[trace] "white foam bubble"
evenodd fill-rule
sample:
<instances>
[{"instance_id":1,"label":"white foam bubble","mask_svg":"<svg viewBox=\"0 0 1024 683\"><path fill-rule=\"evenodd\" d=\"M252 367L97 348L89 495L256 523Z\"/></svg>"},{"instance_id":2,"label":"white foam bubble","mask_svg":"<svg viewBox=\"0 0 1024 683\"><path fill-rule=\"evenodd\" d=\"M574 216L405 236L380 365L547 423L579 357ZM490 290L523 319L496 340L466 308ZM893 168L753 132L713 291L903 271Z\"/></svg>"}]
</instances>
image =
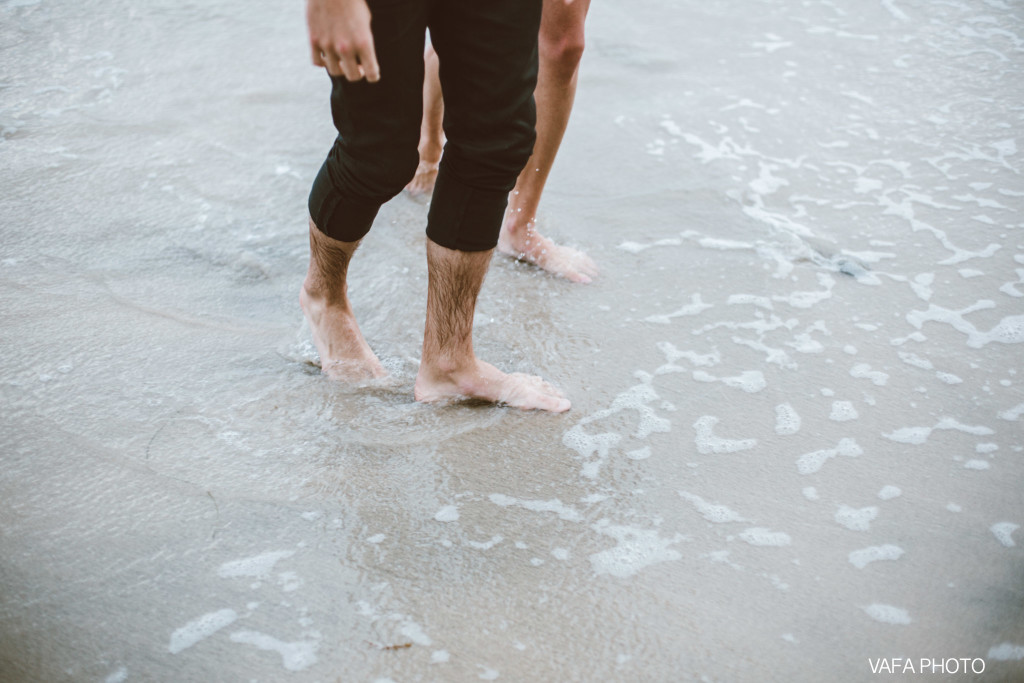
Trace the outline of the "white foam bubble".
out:
<instances>
[{"instance_id":1,"label":"white foam bubble","mask_svg":"<svg viewBox=\"0 0 1024 683\"><path fill-rule=\"evenodd\" d=\"M775 410L776 416L775 430L778 435L793 435L800 431L801 423L801 418L790 403L785 403L776 406Z\"/></svg>"},{"instance_id":2,"label":"white foam bubble","mask_svg":"<svg viewBox=\"0 0 1024 683\"><path fill-rule=\"evenodd\" d=\"M295 572L283 572L278 575L278 584L284 592L291 592L296 590L304 583Z\"/></svg>"},{"instance_id":3,"label":"white foam bubble","mask_svg":"<svg viewBox=\"0 0 1024 683\"><path fill-rule=\"evenodd\" d=\"M728 297L727 301L727 305L751 305L768 310L772 310L774 306L768 297L749 294L733 294Z\"/></svg>"},{"instance_id":4,"label":"white foam bubble","mask_svg":"<svg viewBox=\"0 0 1024 683\"><path fill-rule=\"evenodd\" d=\"M437 650L432 653L431 658L431 663L447 663L450 659L450 653L445 650Z\"/></svg>"},{"instance_id":5,"label":"white foam bubble","mask_svg":"<svg viewBox=\"0 0 1024 683\"><path fill-rule=\"evenodd\" d=\"M633 436L639 439L643 439L654 433L667 433L671 431L671 421L656 415L653 410L647 406L643 406L640 410L640 418Z\"/></svg>"},{"instance_id":6,"label":"white foam bubble","mask_svg":"<svg viewBox=\"0 0 1024 683\"><path fill-rule=\"evenodd\" d=\"M663 342L657 343L657 348L664 353L668 362L673 363L680 359L686 359L695 366L714 366L721 362L721 354L716 350L706 354L700 354L691 350L681 350L669 342Z\"/></svg>"},{"instance_id":7,"label":"white foam bubble","mask_svg":"<svg viewBox=\"0 0 1024 683\"><path fill-rule=\"evenodd\" d=\"M276 563L282 559L293 556L295 551L271 551L260 555L224 563L219 568L217 574L222 578L245 577L256 577L260 578L268 576Z\"/></svg>"},{"instance_id":8,"label":"white foam bubble","mask_svg":"<svg viewBox=\"0 0 1024 683\"><path fill-rule=\"evenodd\" d=\"M781 167L776 164L766 163L762 161L758 161L759 169L759 177L750 182L748 185L752 191L760 195L768 195L773 194L783 187L789 185L789 181L773 175L773 171L778 171Z\"/></svg>"},{"instance_id":9,"label":"white foam bubble","mask_svg":"<svg viewBox=\"0 0 1024 683\"><path fill-rule=\"evenodd\" d=\"M927 311L912 311L906 316L908 322L920 330L925 322L933 321L947 324L967 336L967 346L973 348L981 348L990 343L1015 344L1024 342L1024 315L1015 315L1004 317L988 331L982 331L963 317L967 314L995 307L995 303L989 300L982 300L958 312L931 304Z\"/></svg>"},{"instance_id":10,"label":"white foam bubble","mask_svg":"<svg viewBox=\"0 0 1024 683\"><path fill-rule=\"evenodd\" d=\"M629 459L636 460L642 460L650 458L652 453L651 448L648 446L643 447L643 448L627 452L626 454Z\"/></svg>"},{"instance_id":11,"label":"white foam bubble","mask_svg":"<svg viewBox=\"0 0 1024 683\"><path fill-rule=\"evenodd\" d=\"M700 497L696 495L680 491L679 495L693 504L698 513L708 521L714 523L726 523L747 521L737 513L725 505L714 504L707 502Z\"/></svg>"},{"instance_id":12,"label":"white foam bubble","mask_svg":"<svg viewBox=\"0 0 1024 683\"><path fill-rule=\"evenodd\" d=\"M816 501L820 499L820 496L815 487L811 486L802 488L802 492L805 498L810 501Z\"/></svg>"},{"instance_id":13,"label":"white foam bubble","mask_svg":"<svg viewBox=\"0 0 1024 683\"><path fill-rule=\"evenodd\" d=\"M985 460L975 459L965 461L964 466L965 469L978 470L988 470L991 466L989 461Z\"/></svg>"},{"instance_id":14,"label":"white foam bubble","mask_svg":"<svg viewBox=\"0 0 1024 683\"><path fill-rule=\"evenodd\" d=\"M936 374L936 378L946 384L953 385L960 384L964 381L958 376L949 372L937 371Z\"/></svg>"},{"instance_id":15,"label":"white foam bubble","mask_svg":"<svg viewBox=\"0 0 1024 683\"><path fill-rule=\"evenodd\" d=\"M753 527L745 530L739 534L739 538L749 544L755 546L779 547L791 545L791 538L788 534L761 527Z\"/></svg>"},{"instance_id":16,"label":"white foam bubble","mask_svg":"<svg viewBox=\"0 0 1024 683\"><path fill-rule=\"evenodd\" d=\"M896 625L909 625L912 621L907 611L901 608L885 604L879 604L875 603L863 608L866 613L874 620L884 623Z\"/></svg>"},{"instance_id":17,"label":"white foam bubble","mask_svg":"<svg viewBox=\"0 0 1024 683\"><path fill-rule=\"evenodd\" d=\"M629 409L637 411L640 417L635 434L636 438L645 438L655 432L670 432L672 423L667 419L658 416L648 403L660 397L649 383L654 377L639 370L635 375L642 381L616 396L609 408L597 412L584 418L563 436L563 443L573 448L586 458L596 450L602 458L606 457L609 448L618 443L620 436L614 433L591 436L582 430L582 426Z\"/></svg>"},{"instance_id":18,"label":"white foam bubble","mask_svg":"<svg viewBox=\"0 0 1024 683\"><path fill-rule=\"evenodd\" d=\"M879 509L873 506L857 509L841 504L835 515L835 521L848 529L856 531L868 531L870 528L870 524L877 516Z\"/></svg>"},{"instance_id":19,"label":"white foam bubble","mask_svg":"<svg viewBox=\"0 0 1024 683\"><path fill-rule=\"evenodd\" d=\"M709 249L714 249L722 251L729 250L739 250L754 249L755 245L753 243L720 238L704 237L697 241L701 247Z\"/></svg>"},{"instance_id":20,"label":"white foam bubble","mask_svg":"<svg viewBox=\"0 0 1024 683\"><path fill-rule=\"evenodd\" d=\"M1020 645L1016 645L1008 642L1004 642L997 646L990 648L987 655L988 658L996 661L1018 661L1024 659L1024 646Z\"/></svg>"},{"instance_id":21,"label":"white foam bubble","mask_svg":"<svg viewBox=\"0 0 1024 683\"><path fill-rule=\"evenodd\" d=\"M975 447L975 451L980 454L984 454L996 452L999 448L998 444L994 443L978 443Z\"/></svg>"},{"instance_id":22,"label":"white foam bubble","mask_svg":"<svg viewBox=\"0 0 1024 683\"><path fill-rule=\"evenodd\" d=\"M632 241L624 241L618 245L619 249L635 254L638 254L652 248L662 246L678 246L682 244L681 240L677 238L666 238L650 243L640 243Z\"/></svg>"},{"instance_id":23,"label":"white foam bubble","mask_svg":"<svg viewBox=\"0 0 1024 683\"><path fill-rule=\"evenodd\" d=\"M849 421L857 419L859 415L852 403L848 401L834 401L830 413L830 419L838 422Z\"/></svg>"},{"instance_id":24,"label":"white foam bubble","mask_svg":"<svg viewBox=\"0 0 1024 683\"><path fill-rule=\"evenodd\" d=\"M926 359L920 357L913 353L904 351L899 351L898 355L904 362L911 366L926 370L933 370L934 368L933 364Z\"/></svg>"},{"instance_id":25,"label":"white foam bubble","mask_svg":"<svg viewBox=\"0 0 1024 683\"><path fill-rule=\"evenodd\" d=\"M648 316L645 321L654 323L665 324L669 324L673 318L696 315L713 307L713 305L703 302L699 293L691 295L691 303L683 306L675 312L667 314Z\"/></svg>"},{"instance_id":26,"label":"white foam bubble","mask_svg":"<svg viewBox=\"0 0 1024 683\"><path fill-rule=\"evenodd\" d=\"M852 367L849 372L850 376L859 379L868 379L877 386L883 386L887 384L889 375L881 371L873 370L869 364L861 363Z\"/></svg>"},{"instance_id":27,"label":"white foam bubble","mask_svg":"<svg viewBox=\"0 0 1024 683\"><path fill-rule=\"evenodd\" d=\"M999 418L1008 421L1016 421L1024 412L1024 402L1012 408L999 413Z\"/></svg>"},{"instance_id":28,"label":"white foam bubble","mask_svg":"<svg viewBox=\"0 0 1024 683\"><path fill-rule=\"evenodd\" d=\"M467 540L466 545L473 548L483 550L488 550L500 543L505 539L501 536L497 535L491 537L488 541L482 542Z\"/></svg>"},{"instance_id":29,"label":"white foam bubble","mask_svg":"<svg viewBox=\"0 0 1024 683\"><path fill-rule=\"evenodd\" d=\"M404 617L398 633L408 638L417 645L428 646L432 645L432 639L427 635L419 624L410 618Z\"/></svg>"},{"instance_id":30,"label":"white foam bubble","mask_svg":"<svg viewBox=\"0 0 1024 683\"><path fill-rule=\"evenodd\" d=\"M985 436L994 434L993 429L980 425L969 425L961 423L953 418L942 417L936 425L935 429L946 430L956 430L972 435Z\"/></svg>"},{"instance_id":31,"label":"white foam bubble","mask_svg":"<svg viewBox=\"0 0 1024 683\"><path fill-rule=\"evenodd\" d=\"M681 559L681 553L668 547L684 539L678 535L673 538L661 538L655 530L648 530L625 526L612 525L605 519L593 526L594 530L617 540L618 544L614 547L591 555L590 559L594 572L599 575L606 574L621 578L626 578L634 575L643 569L657 563Z\"/></svg>"},{"instance_id":32,"label":"white foam bubble","mask_svg":"<svg viewBox=\"0 0 1024 683\"><path fill-rule=\"evenodd\" d=\"M232 633L230 639L234 642L246 644L254 646L261 650L277 652L282 658L282 666L289 671L299 671L307 669L317 662L316 652L318 648L318 640L314 640L291 642L283 642L271 636L256 631L244 630Z\"/></svg>"},{"instance_id":33,"label":"white foam bubble","mask_svg":"<svg viewBox=\"0 0 1024 683\"><path fill-rule=\"evenodd\" d=\"M990 435L994 433L991 429L982 425L966 425L952 418L944 417L933 428L923 427L907 427L898 429L888 434L882 434L886 438L896 442L917 445L923 444L929 437L933 430L954 430L963 432L968 434L981 436Z\"/></svg>"},{"instance_id":34,"label":"white foam bubble","mask_svg":"<svg viewBox=\"0 0 1024 683\"><path fill-rule=\"evenodd\" d=\"M730 387L742 389L745 393L756 393L762 390L766 387L766 382L762 371L744 371L740 375L733 377L715 377L706 372L701 370L693 371L693 378L698 381L705 382L721 382Z\"/></svg>"},{"instance_id":35,"label":"white foam bubble","mask_svg":"<svg viewBox=\"0 0 1024 683\"><path fill-rule=\"evenodd\" d=\"M847 457L856 457L864 453L853 438L842 438L834 449L825 449L805 454L799 457L796 462L799 473L804 475L818 472L827 460L840 455Z\"/></svg>"},{"instance_id":36,"label":"white foam bubble","mask_svg":"<svg viewBox=\"0 0 1024 683\"><path fill-rule=\"evenodd\" d=\"M168 647L170 654L176 654L192 646L235 621L238 615L233 609L223 609L218 611L205 614L189 622L172 633Z\"/></svg>"},{"instance_id":37,"label":"white foam bubble","mask_svg":"<svg viewBox=\"0 0 1024 683\"><path fill-rule=\"evenodd\" d=\"M933 428L923 427L905 427L895 430L889 434L884 434L885 438L889 439L895 442L916 445L923 444L931 433Z\"/></svg>"},{"instance_id":38,"label":"white foam bubble","mask_svg":"<svg viewBox=\"0 0 1024 683\"><path fill-rule=\"evenodd\" d=\"M457 507L454 505L446 505L437 511L434 516L434 520L441 522L453 522L459 520L459 513Z\"/></svg>"},{"instance_id":39,"label":"white foam bubble","mask_svg":"<svg viewBox=\"0 0 1024 683\"><path fill-rule=\"evenodd\" d=\"M881 561L894 561L899 559L905 552L900 547L890 544L867 547L859 550L853 551L848 556L849 562L859 569L862 569L872 562Z\"/></svg>"},{"instance_id":40,"label":"white foam bubble","mask_svg":"<svg viewBox=\"0 0 1024 683\"><path fill-rule=\"evenodd\" d=\"M955 503L951 502L946 505L946 509L951 512L958 513L962 511L962 507Z\"/></svg>"},{"instance_id":41,"label":"white foam bubble","mask_svg":"<svg viewBox=\"0 0 1024 683\"><path fill-rule=\"evenodd\" d=\"M104 679L104 683L124 683L128 677L128 671L126 667L120 666L119 668L112 672Z\"/></svg>"},{"instance_id":42,"label":"white foam bubble","mask_svg":"<svg viewBox=\"0 0 1024 683\"><path fill-rule=\"evenodd\" d=\"M999 522L991 526L990 530L998 541L1005 547L1014 547L1016 544L1011 535L1021 526L1010 522Z\"/></svg>"},{"instance_id":43,"label":"white foam bubble","mask_svg":"<svg viewBox=\"0 0 1024 683\"><path fill-rule=\"evenodd\" d=\"M726 439L715 436L712 432L713 428L718 422L718 418L711 416L701 416L693 426L696 432L695 443L699 452L703 454L718 453L732 453L750 449L756 447L757 439Z\"/></svg>"},{"instance_id":44,"label":"white foam bubble","mask_svg":"<svg viewBox=\"0 0 1024 683\"><path fill-rule=\"evenodd\" d=\"M786 344L793 348L798 352L808 354L823 352L825 348L823 344L811 337L810 333L802 333L794 336L794 340Z\"/></svg>"},{"instance_id":45,"label":"white foam bubble","mask_svg":"<svg viewBox=\"0 0 1024 683\"><path fill-rule=\"evenodd\" d=\"M785 296L777 295L772 297L772 301L782 302L786 303L795 308L808 309L819 303L832 297L832 292L835 282L834 278L825 273L817 273L817 279L824 289L815 291L803 291L793 292Z\"/></svg>"},{"instance_id":46,"label":"white foam bubble","mask_svg":"<svg viewBox=\"0 0 1024 683\"><path fill-rule=\"evenodd\" d=\"M368 543L374 544L378 544L384 541L387 537L386 535L381 533L382 534L377 534L370 537L366 539Z\"/></svg>"},{"instance_id":47,"label":"white foam bubble","mask_svg":"<svg viewBox=\"0 0 1024 683\"><path fill-rule=\"evenodd\" d=\"M563 435L563 444L576 452L582 457L587 458L596 453L599 457L603 458L607 456L609 449L617 445L622 438L620 434L609 432L591 435L584 430L582 425L576 424Z\"/></svg>"},{"instance_id":48,"label":"white foam bubble","mask_svg":"<svg viewBox=\"0 0 1024 683\"><path fill-rule=\"evenodd\" d=\"M892 485L886 485L878 492L877 497L882 500L889 500L900 496L903 493L899 487Z\"/></svg>"},{"instance_id":49,"label":"white foam bubble","mask_svg":"<svg viewBox=\"0 0 1024 683\"><path fill-rule=\"evenodd\" d=\"M502 507L516 506L537 512L552 512L562 519L567 521L578 522L582 520L581 515L574 509L564 504L558 499L546 501L530 500L521 500L502 494L495 493L489 496L490 501Z\"/></svg>"}]
</instances>

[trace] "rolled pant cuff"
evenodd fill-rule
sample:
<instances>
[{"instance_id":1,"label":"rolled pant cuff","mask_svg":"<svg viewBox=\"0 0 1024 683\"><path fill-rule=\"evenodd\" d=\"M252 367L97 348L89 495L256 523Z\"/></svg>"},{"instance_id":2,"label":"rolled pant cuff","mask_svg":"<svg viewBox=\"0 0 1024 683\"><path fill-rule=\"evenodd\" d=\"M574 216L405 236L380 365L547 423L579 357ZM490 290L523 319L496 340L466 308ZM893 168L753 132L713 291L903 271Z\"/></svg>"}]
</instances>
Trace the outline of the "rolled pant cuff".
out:
<instances>
[{"instance_id":1,"label":"rolled pant cuff","mask_svg":"<svg viewBox=\"0 0 1024 683\"><path fill-rule=\"evenodd\" d=\"M333 239L345 242L356 242L362 239L369 231L382 203L389 198L371 198L347 197L339 193L331 179L328 159L322 166L313 184L308 201L310 216L320 232Z\"/></svg>"},{"instance_id":2,"label":"rolled pant cuff","mask_svg":"<svg viewBox=\"0 0 1024 683\"><path fill-rule=\"evenodd\" d=\"M446 173L443 160L437 177L428 215L427 235L432 241L445 248L467 252L486 251L494 248L497 244L508 200L508 190L485 190L471 187L453 177L450 173Z\"/></svg>"}]
</instances>

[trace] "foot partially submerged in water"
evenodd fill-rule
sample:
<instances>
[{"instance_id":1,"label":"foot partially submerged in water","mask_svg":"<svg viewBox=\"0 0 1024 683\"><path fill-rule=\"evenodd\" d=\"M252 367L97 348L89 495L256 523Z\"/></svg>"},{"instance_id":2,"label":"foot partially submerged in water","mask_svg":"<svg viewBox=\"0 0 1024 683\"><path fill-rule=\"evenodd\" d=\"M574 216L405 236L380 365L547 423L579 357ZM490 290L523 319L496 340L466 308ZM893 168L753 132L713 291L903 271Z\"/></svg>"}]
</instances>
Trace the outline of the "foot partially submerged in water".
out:
<instances>
[{"instance_id":1,"label":"foot partially submerged in water","mask_svg":"<svg viewBox=\"0 0 1024 683\"><path fill-rule=\"evenodd\" d=\"M313 296L304 285L300 293L300 304L311 330L314 343L320 356L322 372L331 379L355 382L382 378L388 374L363 337L347 300L343 303L328 303L324 297Z\"/></svg>"},{"instance_id":2,"label":"foot partially submerged in water","mask_svg":"<svg viewBox=\"0 0 1024 683\"><path fill-rule=\"evenodd\" d=\"M320 356L322 373L333 379L352 381L362 381L384 377L387 373L365 340L355 319L347 293L347 267L352 255L358 246L358 242L342 242L326 237L310 220L310 237L311 257L308 271L299 296L300 304L311 330L314 343Z\"/></svg>"},{"instance_id":3,"label":"foot partially submerged in water","mask_svg":"<svg viewBox=\"0 0 1024 683\"><path fill-rule=\"evenodd\" d=\"M415 383L414 395L416 400L422 402L441 402L453 400L476 399L526 410L540 410L557 413L566 412L572 405L561 391L539 377L522 373L504 373L492 365L474 358L472 364L467 367L448 369L434 365L422 364Z\"/></svg>"},{"instance_id":4,"label":"foot partially submerged in water","mask_svg":"<svg viewBox=\"0 0 1024 683\"><path fill-rule=\"evenodd\" d=\"M579 283L589 284L598 274L598 269L594 261L585 253L576 249L558 244L537 232L535 222L531 220L524 223L517 222L510 216L502 226L497 247L500 252L515 259L528 262L554 275Z\"/></svg>"},{"instance_id":5,"label":"foot partially submerged in water","mask_svg":"<svg viewBox=\"0 0 1024 683\"><path fill-rule=\"evenodd\" d=\"M559 390L538 377L517 373L507 374L478 358L473 347L473 320L477 297L492 256L492 250L467 252L447 248L427 239L428 275L428 297L422 358L414 389L415 399L424 403L464 399L476 399L523 409L565 413L570 407L570 403Z\"/></svg>"}]
</instances>

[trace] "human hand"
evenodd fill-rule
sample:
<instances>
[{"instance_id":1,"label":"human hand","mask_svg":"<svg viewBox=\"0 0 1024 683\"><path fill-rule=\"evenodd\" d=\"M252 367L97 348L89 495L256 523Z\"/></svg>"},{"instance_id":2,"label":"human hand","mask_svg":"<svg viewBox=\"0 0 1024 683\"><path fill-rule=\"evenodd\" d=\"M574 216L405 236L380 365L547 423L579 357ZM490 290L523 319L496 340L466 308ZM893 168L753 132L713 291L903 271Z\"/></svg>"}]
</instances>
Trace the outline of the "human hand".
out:
<instances>
[{"instance_id":1,"label":"human hand","mask_svg":"<svg viewBox=\"0 0 1024 683\"><path fill-rule=\"evenodd\" d=\"M371 15L365 0L307 0L307 20L313 65L324 66L332 76L343 75L348 81L358 81L365 77L370 83L380 80L380 70L377 62L370 24Z\"/></svg>"}]
</instances>

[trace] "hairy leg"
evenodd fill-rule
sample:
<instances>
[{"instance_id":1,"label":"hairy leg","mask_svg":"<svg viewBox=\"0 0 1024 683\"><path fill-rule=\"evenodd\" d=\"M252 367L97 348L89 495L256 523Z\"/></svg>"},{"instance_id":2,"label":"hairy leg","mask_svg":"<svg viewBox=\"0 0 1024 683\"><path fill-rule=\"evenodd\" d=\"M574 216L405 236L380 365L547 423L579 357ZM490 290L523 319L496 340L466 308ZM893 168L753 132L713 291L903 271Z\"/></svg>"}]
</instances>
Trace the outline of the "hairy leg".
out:
<instances>
[{"instance_id":1,"label":"hairy leg","mask_svg":"<svg viewBox=\"0 0 1024 683\"><path fill-rule=\"evenodd\" d=\"M419 146L419 164L413 179L405 189L412 195L429 195L433 189L444 144L443 125L444 106L439 77L439 60L433 46L428 46L424 57L425 65L425 74L423 88L423 101L424 105Z\"/></svg>"},{"instance_id":2,"label":"hairy leg","mask_svg":"<svg viewBox=\"0 0 1024 683\"><path fill-rule=\"evenodd\" d=\"M310 326L315 344L320 356L322 372L330 378L354 381L383 377L386 372L366 342L356 322L347 294L347 272L349 262L360 242L342 242L324 235L310 219L310 264L300 294L300 304Z\"/></svg>"},{"instance_id":3,"label":"hairy leg","mask_svg":"<svg viewBox=\"0 0 1024 683\"><path fill-rule=\"evenodd\" d=\"M507 405L527 410L536 409L563 413L570 408L570 403L561 392L538 377L518 373L506 374L476 357L472 342L472 329L475 306L493 251L469 252L447 249L427 239L428 273L429 277L427 311L422 358L415 386L415 400L426 402L465 398L474 398Z\"/></svg>"},{"instance_id":4,"label":"hairy leg","mask_svg":"<svg viewBox=\"0 0 1024 683\"><path fill-rule=\"evenodd\" d=\"M509 199L509 205L499 238L498 249L504 254L533 263L548 271L576 282L589 282L599 272L593 261L583 252L556 244L536 231L536 217L543 190L567 126L575 96L579 63L584 47L583 23L591 0L580 0L567 4L562 0L545 0L539 38L540 55L538 81L535 93L537 109L537 138L533 154L519 176Z\"/></svg>"}]
</instances>

